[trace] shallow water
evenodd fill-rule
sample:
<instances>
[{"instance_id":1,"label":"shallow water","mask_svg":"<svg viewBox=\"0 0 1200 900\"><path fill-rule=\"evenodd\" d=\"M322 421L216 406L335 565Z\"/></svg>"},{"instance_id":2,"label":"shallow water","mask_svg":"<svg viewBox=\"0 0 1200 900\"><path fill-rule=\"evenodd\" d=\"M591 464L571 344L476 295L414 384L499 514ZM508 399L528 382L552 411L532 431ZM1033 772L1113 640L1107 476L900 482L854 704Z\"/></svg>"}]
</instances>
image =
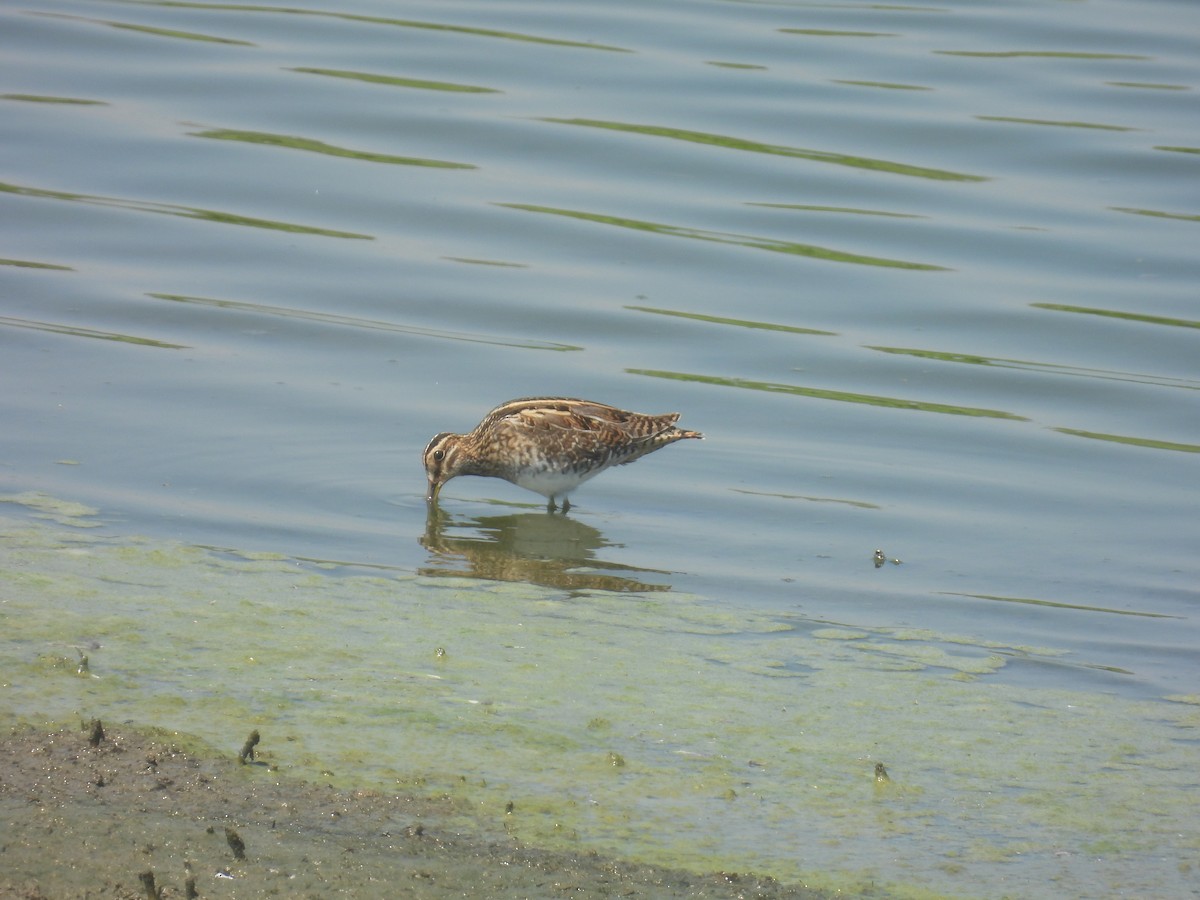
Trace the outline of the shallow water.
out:
<instances>
[{"instance_id":1,"label":"shallow water","mask_svg":"<svg viewBox=\"0 0 1200 900\"><path fill-rule=\"evenodd\" d=\"M286 557L229 555L186 544L107 537L88 511L25 495L17 505L58 525L3 518L0 666L6 706L22 718L151 722L227 746L231 755L252 727L264 736L259 751L280 768L335 784L452 797L490 826L502 815L509 834L529 845L604 852L699 871L759 871L784 880L853 893L879 883L903 896L1185 896L1195 847L1193 790L1197 694L1141 701L1105 692L1003 683L995 674L1018 660L1032 671L1051 672L1064 651L920 629L838 627L795 613L760 614L714 598L668 592L549 587L385 571L356 575Z\"/></svg>"},{"instance_id":2,"label":"shallow water","mask_svg":"<svg viewBox=\"0 0 1200 900\"><path fill-rule=\"evenodd\" d=\"M871 793L876 730L897 736L905 779L943 811L990 770L1015 791L1065 798L1067 760L1034 777L1060 691L1101 746L1109 728L1140 758L1104 781L1183 788L1179 743L1196 741L1176 702L1196 694L1198 355L1197 9L1187 2L881 6L783 3L355 3L349 5L71 2L0 8L5 74L0 150L0 407L9 426L0 453L0 489L42 509L32 491L96 507L106 548L150 544L205 571L214 558L188 546L281 557L255 589L275 598L254 623L261 652L315 659L321 638L348 639L319 677L354 670L346 692L293 691L221 643L241 639L234 610L197 634L154 633L168 658L196 655L199 678L236 670L236 682L287 701L259 708L222 680L200 693L179 681L145 710L230 705L295 733L312 761L336 754L330 716L361 722L394 705L390 654L490 660L470 677L521 691L506 739L485 755L477 732L432 746L421 730L402 754L463 752L454 764L488 783L518 784L544 764L543 726L592 760L612 751L672 784L661 797L638 782L636 818L701 822L741 776L723 768L712 789L687 794L688 749L722 732L736 745L697 750L727 761L811 754L817 771ZM581 395L649 412L683 411L682 423L707 435L586 484L567 517L546 517L538 497L498 481L461 478L444 489L441 516L427 519L418 455L433 432L468 429L493 405L516 395ZM992 866L869 828L837 791L799 818L770 806L770 833L728 812L708 851L725 866L783 872L858 871L868 841L881 878L957 893L1029 892L1047 872L1024 854ZM1133 881L1058 881L1055 895L1141 894L1181 876L1169 848L1195 847L1198 822L1185 809L1155 863L1124 842L1090 844L1060 815L1024 801L1033 824L977 826L1001 847L1026 828ZM106 590L86 608L76 595L29 595L6 587L12 666L48 655L19 601L78 616L79 636L132 615ZM620 852L659 852L607 821L581 814L572 833ZM965 728L983 742L952 791L929 749L956 743ZM512 626L536 612L547 658L511 659ZM829 835L848 852L803 860L776 833ZM158 615L196 621L195 599L173 586L146 603ZM650 718L678 717L679 745L654 755ZM140 675L104 703L148 704ZM279 580L302 571L310 620ZM1110 763L1075 747L1089 785ZM387 715L368 755L399 745ZM897 694L939 714L895 718ZM943 839L962 830L949 814L921 827ZM776 709L820 719L818 739ZM409 623L420 639L397 650L396 623ZM128 582L155 566L132 550ZM43 640L78 642L55 618ZM243 571L212 576L234 593ZM877 547L902 564L872 565Z\"/></svg>"}]
</instances>

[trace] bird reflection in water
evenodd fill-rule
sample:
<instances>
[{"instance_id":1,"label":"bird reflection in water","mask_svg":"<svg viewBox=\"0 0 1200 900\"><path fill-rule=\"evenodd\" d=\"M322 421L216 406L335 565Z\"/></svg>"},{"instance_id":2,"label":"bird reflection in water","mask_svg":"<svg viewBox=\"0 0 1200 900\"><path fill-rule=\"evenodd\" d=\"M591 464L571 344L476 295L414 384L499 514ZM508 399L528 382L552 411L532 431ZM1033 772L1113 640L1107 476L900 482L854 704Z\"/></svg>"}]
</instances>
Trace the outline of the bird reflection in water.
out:
<instances>
[{"instance_id":1,"label":"bird reflection in water","mask_svg":"<svg viewBox=\"0 0 1200 900\"><path fill-rule=\"evenodd\" d=\"M597 529L569 517L548 515L540 512L452 519L436 505L430 505L426 529L419 542L430 554L427 564L417 570L420 575L434 577L467 577L510 582L525 582L558 589L581 590L588 589L625 592L670 590L670 585L645 581L643 576L671 574L667 572L630 567L597 559L596 552L610 545Z\"/></svg>"}]
</instances>

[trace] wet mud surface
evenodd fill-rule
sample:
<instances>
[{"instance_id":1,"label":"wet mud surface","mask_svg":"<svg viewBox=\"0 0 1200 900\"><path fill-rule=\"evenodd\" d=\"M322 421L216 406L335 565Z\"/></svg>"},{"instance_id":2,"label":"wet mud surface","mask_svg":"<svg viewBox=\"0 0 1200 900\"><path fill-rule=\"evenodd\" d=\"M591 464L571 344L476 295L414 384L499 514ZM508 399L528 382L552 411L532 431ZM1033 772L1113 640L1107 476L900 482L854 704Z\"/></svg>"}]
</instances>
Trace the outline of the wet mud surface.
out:
<instances>
[{"instance_id":1,"label":"wet mud surface","mask_svg":"<svg viewBox=\"0 0 1200 900\"><path fill-rule=\"evenodd\" d=\"M192 747L175 735L104 726L102 734L92 726L51 731L15 726L0 737L0 898L291 897L513 897L827 898L828 894L751 875L725 872L691 873L586 854L539 851L505 837L502 820L490 833L467 834L451 823L455 801L345 790L284 778L266 766Z\"/></svg>"}]
</instances>

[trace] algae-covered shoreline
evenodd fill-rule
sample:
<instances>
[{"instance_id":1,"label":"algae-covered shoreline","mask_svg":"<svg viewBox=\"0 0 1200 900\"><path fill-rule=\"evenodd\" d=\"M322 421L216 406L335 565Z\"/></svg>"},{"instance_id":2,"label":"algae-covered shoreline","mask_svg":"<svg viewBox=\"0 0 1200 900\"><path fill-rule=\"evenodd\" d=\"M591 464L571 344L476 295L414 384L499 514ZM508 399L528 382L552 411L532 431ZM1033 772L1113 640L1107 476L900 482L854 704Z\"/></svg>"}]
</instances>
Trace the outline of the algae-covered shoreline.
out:
<instances>
[{"instance_id":1,"label":"algae-covered shoreline","mask_svg":"<svg viewBox=\"0 0 1200 900\"><path fill-rule=\"evenodd\" d=\"M40 729L29 725L12 727L0 739L0 817L5 823L0 853L0 897L47 898L244 897L278 895L293 897L569 897L787 898L821 900L829 894L742 873L716 871L696 873L621 860L592 853L573 854L528 847L506 835L504 820L521 815L518 808L502 810L494 823L470 834L450 825L455 801L447 797L418 798L367 790L344 790L287 777L265 765L240 765L236 754L219 754L184 736L126 727Z\"/></svg>"},{"instance_id":2,"label":"algae-covered shoreline","mask_svg":"<svg viewBox=\"0 0 1200 900\"><path fill-rule=\"evenodd\" d=\"M286 871L288 881L262 888L328 897L321 880L346 865L345 893L370 896L380 881L402 878L409 896L429 890L505 896L491 869L539 868L545 881L516 883L512 896L618 891L607 872L649 872L627 890L668 897L665 886L722 897L708 873L759 873L729 884L738 894L808 887L842 896L1020 896L1034 898L1178 895L1188 890L1198 837L1192 787L1200 695L1182 694L1153 699L1006 681L996 674L1013 665L1048 668L1069 657L1061 648L1005 645L984 636L817 620L674 591L618 592L425 574L120 534L87 507L30 494L4 498L29 514L0 518L0 729L31 724L40 731L12 733L36 763L70 745L64 768L24 774L25 792L3 789L2 886L33 897L142 888L136 877L152 870L165 895L185 889L188 860L202 896L243 888L223 830L230 823L270 876ZM126 801L96 761L136 760L143 741L172 745L223 774L164 801L131 785L181 777L128 769ZM476 868L457 862L430 888L425 859L449 860L453 844ZM260 765L238 766L237 751L252 729L262 734ZM89 748L78 724L100 718L113 745ZM75 772L74 797L50 794L62 772ZM893 779L881 785L872 774L882 762ZM204 812L204 829L179 831ZM407 870L392 863L419 850ZM286 839L279 858L263 850ZM240 791L267 798L249 806ZM19 851L24 869L3 858Z\"/></svg>"},{"instance_id":3,"label":"algae-covered shoreline","mask_svg":"<svg viewBox=\"0 0 1200 900\"><path fill-rule=\"evenodd\" d=\"M404 617L408 632L445 622L446 636L415 639L419 663L379 611L404 579L334 578L274 554L236 553L102 533L96 509L37 493L2 498L29 511L30 518L0 518L0 717L0 898L256 897L277 894L301 897L694 897L827 898L830 891L789 884L713 857L710 866L646 850L674 839L647 820L647 843L628 857L577 838L567 797L552 812L542 796L507 781L512 767L537 780L536 759L556 769L544 746L507 742L490 731L514 702L445 692L476 652L464 634L474 614L439 594L441 606ZM317 611L332 608L342 625L366 620L370 633L353 653ZM482 716L488 733L482 736L455 724L461 710ZM256 759L236 753L250 728L263 729ZM720 821L677 821L678 830L720 831ZM590 715L584 731L605 740L612 725ZM838 896L890 897L868 884ZM417 699L431 690L447 695L431 704ZM552 776L544 793L555 794L562 776ZM383 596L368 608L361 597L372 592ZM579 783L594 783L598 773L588 770ZM390 652L373 660L375 644Z\"/></svg>"}]
</instances>

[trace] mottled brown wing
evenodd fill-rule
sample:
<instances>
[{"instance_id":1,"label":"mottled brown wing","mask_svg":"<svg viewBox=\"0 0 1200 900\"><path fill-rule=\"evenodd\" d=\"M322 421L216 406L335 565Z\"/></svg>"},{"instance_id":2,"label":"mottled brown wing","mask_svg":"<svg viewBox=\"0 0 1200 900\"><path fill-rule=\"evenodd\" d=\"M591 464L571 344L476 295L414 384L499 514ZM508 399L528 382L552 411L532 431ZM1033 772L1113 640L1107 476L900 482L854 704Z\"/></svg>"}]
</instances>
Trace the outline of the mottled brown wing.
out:
<instances>
[{"instance_id":1,"label":"mottled brown wing","mask_svg":"<svg viewBox=\"0 0 1200 900\"><path fill-rule=\"evenodd\" d=\"M483 429L493 427L502 422L507 422L518 427L556 427L560 428L585 427L572 414L583 407L595 410L609 409L616 413L621 411L602 405L570 398L523 398L502 404L488 413L478 428Z\"/></svg>"},{"instance_id":2,"label":"mottled brown wing","mask_svg":"<svg viewBox=\"0 0 1200 900\"><path fill-rule=\"evenodd\" d=\"M536 427L567 427L561 415L570 410L572 406L584 402L568 398L522 398L504 403L489 412L479 426L480 431L495 427L502 422L517 428Z\"/></svg>"},{"instance_id":3,"label":"mottled brown wing","mask_svg":"<svg viewBox=\"0 0 1200 900\"><path fill-rule=\"evenodd\" d=\"M535 398L506 404L495 412L505 411L502 415L515 427L539 431L557 431L593 435L600 443L615 444L638 441L656 435L671 427L679 417L678 413L651 416L630 412L596 402L565 398Z\"/></svg>"},{"instance_id":4,"label":"mottled brown wing","mask_svg":"<svg viewBox=\"0 0 1200 900\"><path fill-rule=\"evenodd\" d=\"M510 442L517 446L535 446L544 454L561 456L591 468L625 464L685 435L672 427L679 414L651 416L626 411L604 404L573 398L524 398L503 404L492 411L480 426L501 443Z\"/></svg>"}]
</instances>

